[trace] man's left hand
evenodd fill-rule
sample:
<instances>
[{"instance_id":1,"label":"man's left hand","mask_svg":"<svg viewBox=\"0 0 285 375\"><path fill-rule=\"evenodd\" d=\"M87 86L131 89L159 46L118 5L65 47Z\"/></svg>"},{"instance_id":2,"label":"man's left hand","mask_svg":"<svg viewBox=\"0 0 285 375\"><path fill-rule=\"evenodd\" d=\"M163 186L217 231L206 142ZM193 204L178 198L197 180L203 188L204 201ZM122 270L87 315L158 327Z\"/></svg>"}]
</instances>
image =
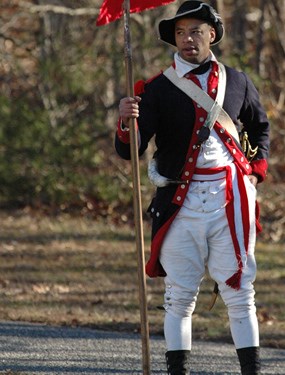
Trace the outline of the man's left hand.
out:
<instances>
[{"instance_id":1,"label":"man's left hand","mask_svg":"<svg viewBox=\"0 0 285 375\"><path fill-rule=\"evenodd\" d=\"M256 187L258 182L258 178L254 175L248 175L248 177L251 183Z\"/></svg>"}]
</instances>

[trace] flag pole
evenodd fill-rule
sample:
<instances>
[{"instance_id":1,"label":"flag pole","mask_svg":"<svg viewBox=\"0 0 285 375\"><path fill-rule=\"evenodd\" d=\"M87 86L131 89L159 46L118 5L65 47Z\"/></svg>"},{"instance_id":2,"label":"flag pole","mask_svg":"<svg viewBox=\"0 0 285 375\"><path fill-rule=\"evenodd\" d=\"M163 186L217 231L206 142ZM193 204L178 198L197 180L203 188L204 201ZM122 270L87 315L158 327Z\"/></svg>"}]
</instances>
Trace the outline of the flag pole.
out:
<instances>
[{"instance_id":1,"label":"flag pole","mask_svg":"<svg viewBox=\"0 0 285 375\"><path fill-rule=\"evenodd\" d=\"M149 328L147 310L146 283L145 269L144 244L142 210L141 198L139 164L138 143L138 137L136 129L136 120L132 118L130 120L130 138L131 160L132 170L133 192L133 200L136 240L137 259L138 267L139 300L140 308L141 329L142 349L142 353L143 375L150 375L150 360L149 337ZM124 0L124 45L125 61L127 90L127 94L130 98L134 96L134 82L132 64L132 57L130 23L130 0Z\"/></svg>"}]
</instances>

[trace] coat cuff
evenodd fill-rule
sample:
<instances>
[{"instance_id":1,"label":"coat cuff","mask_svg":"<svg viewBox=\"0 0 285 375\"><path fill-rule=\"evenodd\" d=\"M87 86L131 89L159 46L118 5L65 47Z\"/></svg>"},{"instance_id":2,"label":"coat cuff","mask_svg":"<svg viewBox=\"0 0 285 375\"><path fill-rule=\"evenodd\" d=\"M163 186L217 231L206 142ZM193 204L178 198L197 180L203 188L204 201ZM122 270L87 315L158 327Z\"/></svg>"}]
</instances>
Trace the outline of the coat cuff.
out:
<instances>
[{"instance_id":1,"label":"coat cuff","mask_svg":"<svg viewBox=\"0 0 285 375\"><path fill-rule=\"evenodd\" d=\"M267 159L261 159L259 160L254 160L250 163L252 170L252 174L256 175L257 178L259 183L264 181L267 175L268 164L266 160Z\"/></svg>"},{"instance_id":2,"label":"coat cuff","mask_svg":"<svg viewBox=\"0 0 285 375\"><path fill-rule=\"evenodd\" d=\"M121 118L119 118L117 126L117 134L119 139L122 143L129 144L130 142L130 135L129 128L124 127L124 126L122 122ZM136 121L135 127L138 132L138 125Z\"/></svg>"},{"instance_id":3,"label":"coat cuff","mask_svg":"<svg viewBox=\"0 0 285 375\"><path fill-rule=\"evenodd\" d=\"M130 142L130 138L129 129L127 128L123 128L123 124L121 118L119 118L117 126L117 134L120 141L126 144L129 144Z\"/></svg>"}]
</instances>

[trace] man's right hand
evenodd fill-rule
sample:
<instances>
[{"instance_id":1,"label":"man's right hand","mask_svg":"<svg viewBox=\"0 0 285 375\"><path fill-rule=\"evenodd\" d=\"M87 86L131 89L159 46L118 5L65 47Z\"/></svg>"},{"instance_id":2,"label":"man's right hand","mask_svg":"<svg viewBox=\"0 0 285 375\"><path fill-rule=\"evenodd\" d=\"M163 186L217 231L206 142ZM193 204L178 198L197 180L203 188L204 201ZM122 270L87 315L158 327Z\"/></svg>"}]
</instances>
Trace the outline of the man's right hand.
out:
<instances>
[{"instance_id":1,"label":"man's right hand","mask_svg":"<svg viewBox=\"0 0 285 375\"><path fill-rule=\"evenodd\" d=\"M138 118L139 116L139 107L138 103L142 100L139 96L134 96L133 98L131 97L127 97L123 98L120 100L119 109L119 113L123 123L125 127L129 127L128 123L130 118Z\"/></svg>"}]
</instances>

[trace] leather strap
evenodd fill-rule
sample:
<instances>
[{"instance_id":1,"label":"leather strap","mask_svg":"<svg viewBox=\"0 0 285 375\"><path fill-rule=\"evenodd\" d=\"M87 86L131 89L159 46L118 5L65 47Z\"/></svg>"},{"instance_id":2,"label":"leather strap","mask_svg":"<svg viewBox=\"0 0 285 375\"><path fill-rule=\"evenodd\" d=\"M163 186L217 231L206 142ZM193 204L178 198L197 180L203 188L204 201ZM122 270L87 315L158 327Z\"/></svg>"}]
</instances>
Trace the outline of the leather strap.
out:
<instances>
[{"instance_id":1,"label":"leather strap","mask_svg":"<svg viewBox=\"0 0 285 375\"><path fill-rule=\"evenodd\" d=\"M211 130L217 120L223 128L224 127L234 138L239 145L239 137L237 129L232 120L229 116L224 110L221 105L223 101L226 83L226 73L224 65L219 63L219 71L220 75L219 80L219 87L217 97L217 101L213 100L209 95L192 81L185 78L184 77L180 78L177 75L174 68L171 66L167 69L163 73L170 81L204 109L207 111L209 115L206 121L209 123L204 124ZM222 75L223 79L220 79Z\"/></svg>"}]
</instances>

